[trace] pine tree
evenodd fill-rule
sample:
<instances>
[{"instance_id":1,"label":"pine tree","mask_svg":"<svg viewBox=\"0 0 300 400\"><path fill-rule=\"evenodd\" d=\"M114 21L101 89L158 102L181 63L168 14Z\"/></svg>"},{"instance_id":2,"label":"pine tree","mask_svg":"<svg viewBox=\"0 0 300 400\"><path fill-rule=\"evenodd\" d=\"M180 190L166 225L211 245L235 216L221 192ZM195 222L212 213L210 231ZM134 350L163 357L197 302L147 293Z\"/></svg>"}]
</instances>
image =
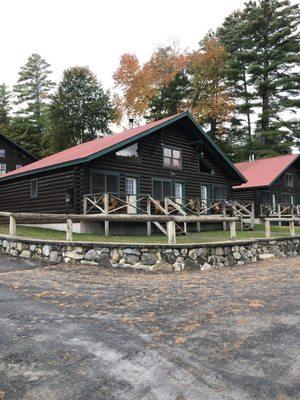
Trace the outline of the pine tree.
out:
<instances>
[{"instance_id":1,"label":"pine tree","mask_svg":"<svg viewBox=\"0 0 300 400\"><path fill-rule=\"evenodd\" d=\"M51 151L59 151L74 145L88 141L96 138L98 133L107 134L111 133L109 125L114 119L114 110L109 93L104 90L94 74L90 71L88 67L72 67L64 72L62 81L60 83L51 103L49 110L50 127L48 132Z\"/></svg>"},{"instance_id":2,"label":"pine tree","mask_svg":"<svg viewBox=\"0 0 300 400\"><path fill-rule=\"evenodd\" d=\"M41 152L40 144L45 128L45 121L48 103L50 98L50 90L54 87L54 83L48 78L51 73L50 66L39 54L32 54L28 59L25 65L21 67L17 83L14 87L14 92L16 96L15 104L19 107L17 114L17 120L13 122L21 130L14 132L17 141L23 146L25 141L29 145L28 150L38 154Z\"/></svg>"},{"instance_id":3,"label":"pine tree","mask_svg":"<svg viewBox=\"0 0 300 400\"><path fill-rule=\"evenodd\" d=\"M231 130L237 137L242 147L247 149L246 152L251 152L252 138L252 134L251 115L254 111L254 106L253 102L254 98L252 87L250 83L249 68L252 58L250 55L251 44L246 21L246 11L239 10L234 12L226 18L222 26L217 31L220 42L225 48L227 52L227 65L226 72L227 78L232 88L232 93L237 101L237 112L231 121L232 126Z\"/></svg>"},{"instance_id":4,"label":"pine tree","mask_svg":"<svg viewBox=\"0 0 300 400\"><path fill-rule=\"evenodd\" d=\"M297 5L291 5L288 0L261 0L257 2L249 2L246 7L248 28L251 39L251 52L252 62L249 69L251 81L255 88L255 93L260 100L259 105L261 110L257 124L257 139L261 154L278 153L284 153L289 152L293 143L293 134L288 128L292 126L285 118L283 111L294 111L299 105L299 76L295 69L300 59L299 55L300 51L299 34L297 27L299 16L299 9Z\"/></svg>"},{"instance_id":5,"label":"pine tree","mask_svg":"<svg viewBox=\"0 0 300 400\"><path fill-rule=\"evenodd\" d=\"M146 118L149 120L157 120L163 118L167 116L176 114L182 110L186 107L189 90L189 83L188 78L184 70L175 76L169 83L163 85L158 89L158 93L149 101L149 107L150 111Z\"/></svg>"},{"instance_id":6,"label":"pine tree","mask_svg":"<svg viewBox=\"0 0 300 400\"><path fill-rule=\"evenodd\" d=\"M9 116L11 109L10 101L11 95L11 94L6 85L4 83L0 85L0 127L7 125L8 125L9 121Z\"/></svg>"}]
</instances>

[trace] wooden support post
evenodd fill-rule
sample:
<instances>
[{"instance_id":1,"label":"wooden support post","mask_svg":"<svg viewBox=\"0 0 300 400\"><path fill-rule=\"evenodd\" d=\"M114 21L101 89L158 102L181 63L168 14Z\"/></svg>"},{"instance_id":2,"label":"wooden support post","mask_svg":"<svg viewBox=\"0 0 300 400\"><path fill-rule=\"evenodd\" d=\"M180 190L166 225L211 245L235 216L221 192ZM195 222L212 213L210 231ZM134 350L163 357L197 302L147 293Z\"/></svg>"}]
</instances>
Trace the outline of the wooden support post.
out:
<instances>
[{"instance_id":1,"label":"wooden support post","mask_svg":"<svg viewBox=\"0 0 300 400\"><path fill-rule=\"evenodd\" d=\"M88 209L87 203L87 199L88 198L84 197L83 202L83 213L86 214L87 214L87 207Z\"/></svg>"},{"instance_id":2,"label":"wooden support post","mask_svg":"<svg viewBox=\"0 0 300 400\"><path fill-rule=\"evenodd\" d=\"M266 238L270 238L271 236L271 225L269 220L265 220L265 234Z\"/></svg>"},{"instance_id":3,"label":"wooden support post","mask_svg":"<svg viewBox=\"0 0 300 400\"><path fill-rule=\"evenodd\" d=\"M151 224L152 224L149 220L147 223L147 236L151 236L152 232L152 228ZM147 199L147 214L150 215L151 215L151 202L148 196Z\"/></svg>"},{"instance_id":4,"label":"wooden support post","mask_svg":"<svg viewBox=\"0 0 300 400\"><path fill-rule=\"evenodd\" d=\"M278 213L278 218L281 218L281 206L279 203L277 207ZM279 220L278 226L282 226L281 220L280 222Z\"/></svg>"},{"instance_id":5,"label":"wooden support post","mask_svg":"<svg viewBox=\"0 0 300 400\"><path fill-rule=\"evenodd\" d=\"M226 231L227 229L227 223L225 222L223 222L223 230ZM223 214L226 219L226 207L224 207Z\"/></svg>"},{"instance_id":6,"label":"wooden support post","mask_svg":"<svg viewBox=\"0 0 300 400\"><path fill-rule=\"evenodd\" d=\"M109 211L109 195L110 194L106 193L104 195L104 210L107 215ZM109 236L109 221L105 221L104 224L104 226L105 236Z\"/></svg>"},{"instance_id":7,"label":"wooden support post","mask_svg":"<svg viewBox=\"0 0 300 400\"><path fill-rule=\"evenodd\" d=\"M16 219L15 217L11 215L10 217L9 232L9 236L16 236Z\"/></svg>"},{"instance_id":8,"label":"wooden support post","mask_svg":"<svg viewBox=\"0 0 300 400\"><path fill-rule=\"evenodd\" d=\"M296 221L292 220L289 222L290 234L291 236L295 236L295 222Z\"/></svg>"},{"instance_id":9,"label":"wooden support post","mask_svg":"<svg viewBox=\"0 0 300 400\"><path fill-rule=\"evenodd\" d=\"M237 239L236 234L236 222L234 221L230 221L230 236L231 240L235 241Z\"/></svg>"},{"instance_id":10,"label":"wooden support post","mask_svg":"<svg viewBox=\"0 0 300 400\"><path fill-rule=\"evenodd\" d=\"M254 229L255 227L255 205L253 201L251 204L251 228Z\"/></svg>"},{"instance_id":11,"label":"wooden support post","mask_svg":"<svg viewBox=\"0 0 300 400\"><path fill-rule=\"evenodd\" d=\"M167 224L167 230L168 240L168 244L176 244L176 230L175 221L168 221Z\"/></svg>"},{"instance_id":12,"label":"wooden support post","mask_svg":"<svg viewBox=\"0 0 300 400\"><path fill-rule=\"evenodd\" d=\"M68 218L67 220L66 227L66 240L69 241L73 241L73 223L72 219Z\"/></svg>"},{"instance_id":13,"label":"wooden support post","mask_svg":"<svg viewBox=\"0 0 300 400\"><path fill-rule=\"evenodd\" d=\"M197 216L201 215L200 214L200 201L198 198L196 204L197 212ZM200 233L201 231L201 223L199 222L197 222L197 232Z\"/></svg>"}]
</instances>

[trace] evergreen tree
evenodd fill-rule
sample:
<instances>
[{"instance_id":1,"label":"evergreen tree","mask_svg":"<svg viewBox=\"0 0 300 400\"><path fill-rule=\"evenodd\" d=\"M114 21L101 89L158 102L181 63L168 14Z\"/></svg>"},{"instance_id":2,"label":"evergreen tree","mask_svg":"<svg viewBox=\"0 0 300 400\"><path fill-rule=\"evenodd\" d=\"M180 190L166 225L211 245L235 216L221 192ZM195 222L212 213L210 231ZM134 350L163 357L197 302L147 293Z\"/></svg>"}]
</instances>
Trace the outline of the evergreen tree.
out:
<instances>
[{"instance_id":1,"label":"evergreen tree","mask_svg":"<svg viewBox=\"0 0 300 400\"><path fill-rule=\"evenodd\" d=\"M233 93L239 106L238 113L232 121L232 133L239 134L239 142L241 153L238 158L247 158L250 153L254 152L261 156L281 154L289 152L292 146L298 143L297 120L291 119L287 111L294 112L299 106L299 75L296 68L299 63L299 57L300 47L297 26L299 18L299 9L297 5L291 5L288 0L260 0L256 1L248 1L242 11L237 11L229 16L218 30L218 36L228 52L227 73L227 79L232 83ZM256 129L250 117L254 112L258 117L256 123ZM246 118L246 125L243 121L243 114Z\"/></svg>"},{"instance_id":2,"label":"evergreen tree","mask_svg":"<svg viewBox=\"0 0 300 400\"><path fill-rule=\"evenodd\" d=\"M221 43L225 48L227 52L227 66L226 71L227 79L231 86L232 93L237 101L237 112L231 121L231 130L233 135L237 137L241 147L246 151L246 158L251 150L253 137L252 136L251 116L254 106L253 102L254 100L253 89L250 82L249 69L252 59L250 53L251 46L249 33L247 27L249 26L245 23L246 15L246 11L239 10L234 12L226 18L222 26L217 30L217 34Z\"/></svg>"},{"instance_id":3,"label":"evergreen tree","mask_svg":"<svg viewBox=\"0 0 300 400\"><path fill-rule=\"evenodd\" d=\"M96 138L98 133L107 134L111 133L108 125L113 121L114 116L114 112L109 93L104 91L101 84L97 80L96 76L90 71L88 67L73 67L63 72L63 77L54 96L49 109L49 118L50 124L48 133L51 151L59 151L80 143L82 143Z\"/></svg>"},{"instance_id":4,"label":"evergreen tree","mask_svg":"<svg viewBox=\"0 0 300 400\"><path fill-rule=\"evenodd\" d=\"M163 85L158 89L158 93L149 101L149 114L146 118L149 120L157 120L163 118L167 116L176 114L185 108L186 106L189 90L189 82L185 71L182 71L175 76L170 82Z\"/></svg>"},{"instance_id":5,"label":"evergreen tree","mask_svg":"<svg viewBox=\"0 0 300 400\"><path fill-rule=\"evenodd\" d=\"M41 151L40 144L45 128L45 121L48 103L50 96L50 90L54 87L54 83L48 78L51 73L49 69L50 65L38 54L32 54L28 59L25 65L20 69L19 76L17 83L14 87L16 98L15 104L19 106L16 119L13 123L18 129L13 132L16 140L22 145L27 144L28 150L39 155Z\"/></svg>"},{"instance_id":6,"label":"evergreen tree","mask_svg":"<svg viewBox=\"0 0 300 400\"><path fill-rule=\"evenodd\" d=\"M293 134L290 129L291 125L285 118L283 111L294 110L299 106L299 76L295 69L299 62L300 45L297 27L299 19L299 10L298 5L291 5L288 0L261 0L257 2L249 2L246 6L248 30L251 40L251 53L252 60L249 70L251 82L255 88L255 94L260 100L259 105L261 110L257 124L257 136L259 151L262 155L273 153L288 153L294 143Z\"/></svg>"},{"instance_id":7,"label":"evergreen tree","mask_svg":"<svg viewBox=\"0 0 300 400\"><path fill-rule=\"evenodd\" d=\"M10 101L11 95L6 85L4 83L0 85L0 129L3 129L8 126L10 118L9 116L11 109Z\"/></svg>"}]
</instances>

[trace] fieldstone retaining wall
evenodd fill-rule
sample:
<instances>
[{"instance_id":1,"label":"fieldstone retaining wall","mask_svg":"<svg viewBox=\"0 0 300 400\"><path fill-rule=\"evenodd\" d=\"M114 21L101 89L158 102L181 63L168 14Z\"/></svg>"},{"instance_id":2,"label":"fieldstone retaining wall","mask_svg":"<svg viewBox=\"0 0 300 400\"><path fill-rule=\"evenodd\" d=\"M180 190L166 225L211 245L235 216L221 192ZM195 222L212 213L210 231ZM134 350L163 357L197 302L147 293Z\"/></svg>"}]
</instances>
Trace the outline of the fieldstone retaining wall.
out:
<instances>
[{"instance_id":1,"label":"fieldstone retaining wall","mask_svg":"<svg viewBox=\"0 0 300 400\"><path fill-rule=\"evenodd\" d=\"M0 251L17 257L38 259L47 261L55 264L63 262L68 263L79 263L89 265L97 265L104 267L126 268L141 269L147 271L180 271L184 269L197 269L206 270L227 266L242 265L276 257L297 256L300 252L300 236L296 237L269 239L262 239L230 242L199 244L179 244L175 245L149 244L133 244L99 243L59 242L20 238L10 238L6 236L0 236Z\"/></svg>"}]
</instances>

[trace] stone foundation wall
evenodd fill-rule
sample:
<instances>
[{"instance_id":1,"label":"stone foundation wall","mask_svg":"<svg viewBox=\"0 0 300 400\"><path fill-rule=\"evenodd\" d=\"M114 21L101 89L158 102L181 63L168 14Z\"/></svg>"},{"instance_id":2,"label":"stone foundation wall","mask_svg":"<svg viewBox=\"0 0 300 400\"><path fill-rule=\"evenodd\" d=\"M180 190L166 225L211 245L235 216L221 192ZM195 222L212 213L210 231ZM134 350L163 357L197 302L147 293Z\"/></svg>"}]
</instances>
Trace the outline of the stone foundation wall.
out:
<instances>
[{"instance_id":1,"label":"stone foundation wall","mask_svg":"<svg viewBox=\"0 0 300 400\"><path fill-rule=\"evenodd\" d=\"M208 270L212 268L220 268L226 266L244 265L246 263L251 263L275 257L297 256L300 252L300 237L279 238L275 239L262 239L242 241L203 244L175 245L138 244L86 243L74 243L46 241L21 238L10 238L2 236L0 240L0 251L16 257L38 259L53 263L78 263L90 265L98 265L102 267L128 268L139 269L147 271L180 271L184 269L195 269Z\"/></svg>"}]
</instances>

